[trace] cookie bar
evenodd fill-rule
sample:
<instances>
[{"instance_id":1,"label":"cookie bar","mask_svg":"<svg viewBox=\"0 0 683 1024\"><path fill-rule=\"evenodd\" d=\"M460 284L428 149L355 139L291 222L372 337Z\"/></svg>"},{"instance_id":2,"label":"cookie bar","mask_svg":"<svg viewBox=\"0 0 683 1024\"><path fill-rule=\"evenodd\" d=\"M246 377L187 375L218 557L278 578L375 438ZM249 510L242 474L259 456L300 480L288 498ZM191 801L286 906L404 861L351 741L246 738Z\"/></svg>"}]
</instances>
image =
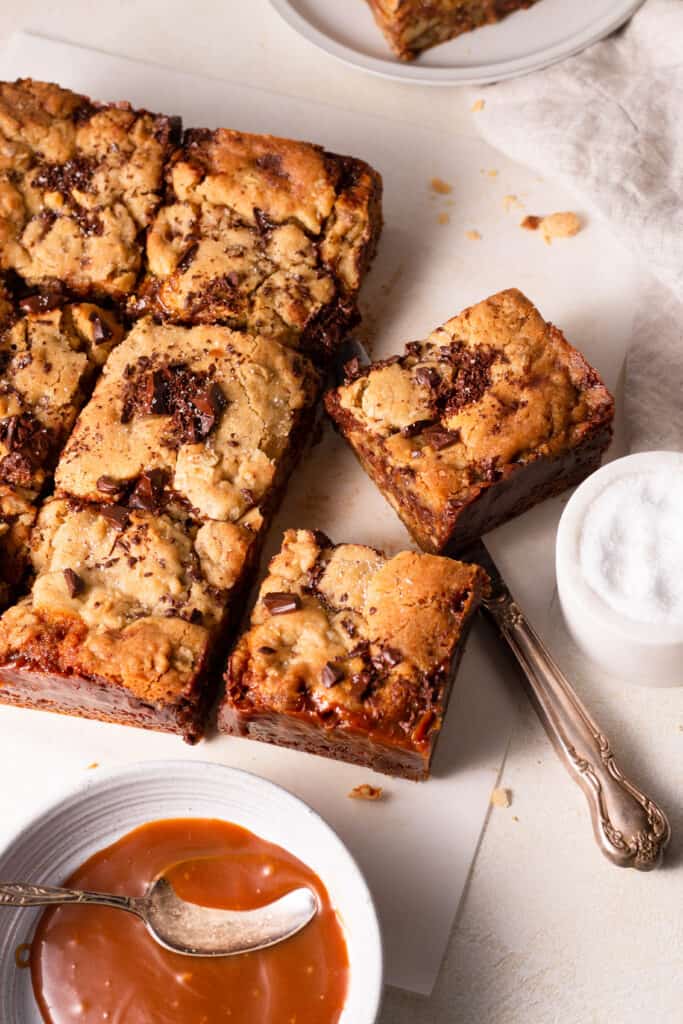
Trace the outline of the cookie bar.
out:
<instances>
[{"instance_id":1,"label":"cookie bar","mask_svg":"<svg viewBox=\"0 0 683 1024\"><path fill-rule=\"evenodd\" d=\"M319 377L305 357L270 340L217 326L184 327L158 324L148 318L138 322L109 358L88 405L84 408L65 448L55 474L56 494L81 500L161 509L169 499L180 501L192 516L235 523L254 510L268 516L275 497L304 441L319 388Z\"/></svg>"},{"instance_id":2,"label":"cookie bar","mask_svg":"<svg viewBox=\"0 0 683 1024\"><path fill-rule=\"evenodd\" d=\"M240 639L230 659L226 679L226 693L219 711L219 727L222 731L345 760L390 774L416 779L426 779L472 615L487 586L487 575L481 567L405 550L391 559L371 548L352 544L335 545L320 532L286 531L281 550L273 559L254 608L249 629Z\"/></svg>"},{"instance_id":3,"label":"cookie bar","mask_svg":"<svg viewBox=\"0 0 683 1024\"><path fill-rule=\"evenodd\" d=\"M202 522L155 511L107 505L83 504L52 498L43 505L33 534L32 551L36 576L30 595L6 611L0 621L0 702L178 733L190 743L201 737L204 718L216 692L207 681L216 633L225 628L226 607L238 598L247 577L257 533L244 524Z\"/></svg>"},{"instance_id":4,"label":"cookie bar","mask_svg":"<svg viewBox=\"0 0 683 1024\"><path fill-rule=\"evenodd\" d=\"M187 131L183 147L174 155L167 173L169 196L154 219L147 240L147 274L130 308L137 315L149 312L158 318L184 324L216 322L272 337L292 347L317 354L329 352L356 317L356 295L372 258L381 226L381 176L361 161L328 153L316 145L222 129Z\"/></svg>"},{"instance_id":5,"label":"cookie bar","mask_svg":"<svg viewBox=\"0 0 683 1024\"><path fill-rule=\"evenodd\" d=\"M89 303L77 303L50 309L40 296L33 296L19 304L30 312L16 317L4 331L0 330L0 482L38 493L43 487L82 406L86 401L95 376L111 351L123 336L123 329L111 312Z\"/></svg>"},{"instance_id":6,"label":"cookie bar","mask_svg":"<svg viewBox=\"0 0 683 1024\"><path fill-rule=\"evenodd\" d=\"M519 291L512 289L497 294L464 311L435 330L425 341L408 343L404 353L362 369L354 359L347 367L346 384L325 394L327 410L369 474L422 548L431 552L458 551L489 530L552 495L580 482L597 467L611 439L614 402L596 371L586 361Z\"/></svg>"},{"instance_id":7,"label":"cookie bar","mask_svg":"<svg viewBox=\"0 0 683 1024\"><path fill-rule=\"evenodd\" d=\"M218 680L214 662L241 614L243 597L257 559L266 524L309 427L320 379L304 357L271 341L218 327L183 328L146 321L140 321L110 356L91 399L80 416L55 470L56 497L43 505L33 534L32 557L35 579L30 595L0 618L0 701L178 732L191 742L198 738Z\"/></svg>"},{"instance_id":8,"label":"cookie bar","mask_svg":"<svg viewBox=\"0 0 683 1024\"><path fill-rule=\"evenodd\" d=\"M427 0L368 0L376 21L393 51L400 59L408 61L413 59L426 49L487 24L495 23L514 11L529 8L537 0Z\"/></svg>"},{"instance_id":9,"label":"cookie bar","mask_svg":"<svg viewBox=\"0 0 683 1024\"><path fill-rule=\"evenodd\" d=\"M52 84L25 79L12 83L0 83L0 268L16 272L29 286L43 290L67 291L80 297L121 300L133 290L141 267L143 235L159 205L165 162L181 130L178 119L132 109L127 103L104 105Z\"/></svg>"}]
</instances>

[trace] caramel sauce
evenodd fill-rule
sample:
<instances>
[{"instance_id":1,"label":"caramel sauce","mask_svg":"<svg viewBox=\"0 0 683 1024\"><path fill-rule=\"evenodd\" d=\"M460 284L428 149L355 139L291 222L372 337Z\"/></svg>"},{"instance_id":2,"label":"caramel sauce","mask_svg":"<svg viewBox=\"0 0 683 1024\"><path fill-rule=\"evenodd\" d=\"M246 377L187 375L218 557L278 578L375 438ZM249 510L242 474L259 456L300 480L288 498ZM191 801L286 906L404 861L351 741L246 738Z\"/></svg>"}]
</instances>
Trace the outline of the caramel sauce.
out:
<instances>
[{"instance_id":1,"label":"caramel sauce","mask_svg":"<svg viewBox=\"0 0 683 1024\"><path fill-rule=\"evenodd\" d=\"M348 957L342 930L323 883L314 873L290 853L233 824L207 818L155 821L135 830L89 859L63 884L73 887L137 896L162 872L168 876L180 898L204 905L241 910L256 908L299 886L309 886L317 892L322 910L298 935L270 949L227 958L192 958L166 951L154 941L141 921L131 915L104 907L57 907L42 916L32 944L31 967L34 990L45 1024L335 1024L341 1015L348 985Z\"/></svg>"}]
</instances>

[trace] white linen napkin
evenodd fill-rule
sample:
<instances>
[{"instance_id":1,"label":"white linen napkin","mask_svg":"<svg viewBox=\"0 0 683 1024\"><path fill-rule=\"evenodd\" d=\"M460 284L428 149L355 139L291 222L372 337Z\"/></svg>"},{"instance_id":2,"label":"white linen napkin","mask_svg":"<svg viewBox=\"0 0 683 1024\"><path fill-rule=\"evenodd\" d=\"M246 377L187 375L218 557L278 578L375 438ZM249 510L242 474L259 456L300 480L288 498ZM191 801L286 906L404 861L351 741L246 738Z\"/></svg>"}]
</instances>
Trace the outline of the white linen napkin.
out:
<instances>
[{"instance_id":1,"label":"white linen napkin","mask_svg":"<svg viewBox=\"0 0 683 1024\"><path fill-rule=\"evenodd\" d=\"M640 256L647 285L626 362L625 403L632 451L660 448L683 450L683 0L648 0L622 30L578 55L546 70L486 88L484 109L477 115L477 123L486 140L514 159L560 181L575 192L587 210L606 219L627 247Z\"/></svg>"}]
</instances>

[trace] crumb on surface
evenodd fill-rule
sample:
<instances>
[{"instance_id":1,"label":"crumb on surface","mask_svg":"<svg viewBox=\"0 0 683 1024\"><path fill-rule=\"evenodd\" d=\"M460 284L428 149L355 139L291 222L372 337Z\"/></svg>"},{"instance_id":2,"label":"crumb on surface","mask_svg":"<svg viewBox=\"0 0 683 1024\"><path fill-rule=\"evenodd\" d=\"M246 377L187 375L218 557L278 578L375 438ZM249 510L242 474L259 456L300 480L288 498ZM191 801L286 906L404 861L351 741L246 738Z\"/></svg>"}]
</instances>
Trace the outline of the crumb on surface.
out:
<instances>
[{"instance_id":1,"label":"crumb on surface","mask_svg":"<svg viewBox=\"0 0 683 1024\"><path fill-rule=\"evenodd\" d=\"M481 236L480 232L474 229L466 230L465 234L468 239L473 241L476 240L481 240L482 236Z\"/></svg>"},{"instance_id":2,"label":"crumb on surface","mask_svg":"<svg viewBox=\"0 0 683 1024\"><path fill-rule=\"evenodd\" d=\"M554 238L572 237L581 230L581 221L576 213L569 211L564 211L540 217L533 215L526 216L522 221L520 226L528 230L540 230L545 242L550 245Z\"/></svg>"},{"instance_id":3,"label":"crumb on surface","mask_svg":"<svg viewBox=\"0 0 683 1024\"><path fill-rule=\"evenodd\" d=\"M383 792L383 788L364 783L353 788L347 795L351 798L372 801L376 801L382 798Z\"/></svg>"},{"instance_id":4,"label":"crumb on surface","mask_svg":"<svg viewBox=\"0 0 683 1024\"><path fill-rule=\"evenodd\" d=\"M506 213L513 209L523 209L523 204L515 194L509 194L503 197L503 203Z\"/></svg>"},{"instance_id":5,"label":"crumb on surface","mask_svg":"<svg viewBox=\"0 0 683 1024\"><path fill-rule=\"evenodd\" d=\"M475 113L479 112L484 109L485 105L485 100L481 99L477 99L473 104L471 108L471 112Z\"/></svg>"},{"instance_id":6,"label":"crumb on surface","mask_svg":"<svg viewBox=\"0 0 683 1024\"><path fill-rule=\"evenodd\" d=\"M513 821L517 823L519 822L519 819L517 815L513 815L512 818Z\"/></svg>"},{"instance_id":7,"label":"crumb on surface","mask_svg":"<svg viewBox=\"0 0 683 1024\"><path fill-rule=\"evenodd\" d=\"M497 787L492 792L490 800L492 806L500 808L507 808L511 806L512 802L512 793L509 789L501 787Z\"/></svg>"},{"instance_id":8,"label":"crumb on surface","mask_svg":"<svg viewBox=\"0 0 683 1024\"><path fill-rule=\"evenodd\" d=\"M445 195L452 193L453 189L451 184L438 177L433 177L430 182L430 186L433 192L438 194Z\"/></svg>"},{"instance_id":9,"label":"crumb on surface","mask_svg":"<svg viewBox=\"0 0 683 1024\"><path fill-rule=\"evenodd\" d=\"M87 766L88 770L95 769L99 767L99 762L92 762Z\"/></svg>"},{"instance_id":10,"label":"crumb on surface","mask_svg":"<svg viewBox=\"0 0 683 1024\"><path fill-rule=\"evenodd\" d=\"M450 217L449 213L445 212L441 212L438 216L438 223L441 225L447 225L450 221Z\"/></svg>"}]
</instances>

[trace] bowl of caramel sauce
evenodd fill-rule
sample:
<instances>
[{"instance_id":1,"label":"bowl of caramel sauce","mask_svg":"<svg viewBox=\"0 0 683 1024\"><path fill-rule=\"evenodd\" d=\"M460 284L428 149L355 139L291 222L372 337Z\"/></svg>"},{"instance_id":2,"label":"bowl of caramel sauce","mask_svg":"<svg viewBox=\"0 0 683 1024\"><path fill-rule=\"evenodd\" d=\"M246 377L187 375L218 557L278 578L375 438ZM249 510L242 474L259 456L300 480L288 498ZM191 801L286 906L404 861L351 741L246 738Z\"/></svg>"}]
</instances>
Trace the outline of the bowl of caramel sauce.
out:
<instances>
[{"instance_id":1,"label":"bowl of caramel sauce","mask_svg":"<svg viewBox=\"0 0 683 1024\"><path fill-rule=\"evenodd\" d=\"M304 803L276 785L249 773L213 763L170 761L128 766L80 786L31 820L0 854L0 879L58 885L137 896L162 872L168 876L181 898L204 905L243 910L259 907L304 884L316 892L321 910L300 933L272 948L226 958L189 958L160 948L137 918L105 907L62 906L47 911L0 909L0 1022L11 1024L374 1024L379 1012L382 988L382 947L376 911L361 872L335 832Z\"/></svg>"}]
</instances>

